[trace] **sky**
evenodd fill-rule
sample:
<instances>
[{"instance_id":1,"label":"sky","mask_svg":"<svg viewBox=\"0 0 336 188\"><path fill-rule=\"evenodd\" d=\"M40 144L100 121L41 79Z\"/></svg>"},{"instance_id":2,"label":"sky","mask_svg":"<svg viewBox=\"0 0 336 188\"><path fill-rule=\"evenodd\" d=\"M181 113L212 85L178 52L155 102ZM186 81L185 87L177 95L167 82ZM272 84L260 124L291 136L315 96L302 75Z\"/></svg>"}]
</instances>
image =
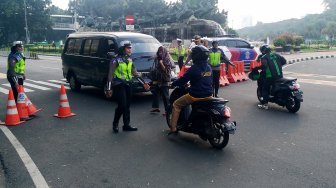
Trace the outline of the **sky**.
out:
<instances>
[{"instance_id":1,"label":"sky","mask_svg":"<svg viewBox=\"0 0 336 188\"><path fill-rule=\"evenodd\" d=\"M246 26L250 24L254 25L258 22L267 23L275 22L293 18L301 18L308 14L315 14L322 13L324 9L323 0L218 0L218 6L220 10L225 9L223 10L228 11L228 23L230 28L239 29ZM67 9L68 4L69 0L52 0L53 4L63 9ZM177 0L165 0L168 2Z\"/></svg>"}]
</instances>

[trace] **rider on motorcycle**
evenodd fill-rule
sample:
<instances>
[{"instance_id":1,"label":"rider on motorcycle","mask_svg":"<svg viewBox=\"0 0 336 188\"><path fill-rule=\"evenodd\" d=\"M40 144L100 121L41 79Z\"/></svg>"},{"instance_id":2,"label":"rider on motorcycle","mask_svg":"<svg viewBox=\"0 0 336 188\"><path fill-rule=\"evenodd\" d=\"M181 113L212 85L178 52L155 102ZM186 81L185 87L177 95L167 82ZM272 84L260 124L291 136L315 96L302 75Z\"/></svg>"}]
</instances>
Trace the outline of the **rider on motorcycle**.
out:
<instances>
[{"instance_id":1,"label":"rider on motorcycle","mask_svg":"<svg viewBox=\"0 0 336 188\"><path fill-rule=\"evenodd\" d=\"M255 69L261 69L262 71L259 78L260 82L258 84L262 85L262 97L263 99L261 104L257 104L259 108L268 109L268 105L270 90L270 86L277 80L283 77L282 68L282 66L286 64L286 59L282 56L278 54L271 52L271 48L267 45L265 44L260 47L260 52L262 53L258 58L261 62L261 66L254 68Z\"/></svg>"},{"instance_id":2,"label":"rider on motorcycle","mask_svg":"<svg viewBox=\"0 0 336 188\"><path fill-rule=\"evenodd\" d=\"M172 116L170 124L170 132L169 134L173 133L177 133L177 128L176 128L180 113L182 108L193 103L193 102L212 99L213 92L212 83L212 70L210 66L207 61L209 56L209 51L205 46L199 45L192 48L191 53L191 59L193 60L193 64L186 72L182 77L172 83L172 86L179 86L184 87L190 80L190 88L189 93L183 96L176 100L173 104L172 112Z\"/></svg>"}]
</instances>

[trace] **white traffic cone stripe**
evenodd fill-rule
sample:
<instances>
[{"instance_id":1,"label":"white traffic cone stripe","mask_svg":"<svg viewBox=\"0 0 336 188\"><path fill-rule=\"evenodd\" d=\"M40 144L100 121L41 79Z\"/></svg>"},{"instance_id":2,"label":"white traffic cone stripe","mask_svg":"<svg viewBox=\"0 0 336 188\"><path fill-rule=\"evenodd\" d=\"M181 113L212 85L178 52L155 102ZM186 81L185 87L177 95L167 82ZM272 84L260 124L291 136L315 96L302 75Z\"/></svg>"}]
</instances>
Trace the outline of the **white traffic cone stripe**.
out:
<instances>
[{"instance_id":1,"label":"white traffic cone stripe","mask_svg":"<svg viewBox=\"0 0 336 188\"><path fill-rule=\"evenodd\" d=\"M69 103L67 102L60 102L60 106L63 107L70 107Z\"/></svg>"},{"instance_id":2,"label":"white traffic cone stripe","mask_svg":"<svg viewBox=\"0 0 336 188\"><path fill-rule=\"evenodd\" d=\"M14 115L18 114L17 108L12 108L14 109L7 109L7 115Z\"/></svg>"},{"instance_id":3,"label":"white traffic cone stripe","mask_svg":"<svg viewBox=\"0 0 336 188\"><path fill-rule=\"evenodd\" d=\"M15 100L10 100L9 99L8 104L7 106L11 107L12 106L16 106L16 104Z\"/></svg>"},{"instance_id":4,"label":"white traffic cone stripe","mask_svg":"<svg viewBox=\"0 0 336 188\"><path fill-rule=\"evenodd\" d=\"M67 100L67 95L66 94L62 94L61 96L60 94L60 100Z\"/></svg>"},{"instance_id":5,"label":"white traffic cone stripe","mask_svg":"<svg viewBox=\"0 0 336 188\"><path fill-rule=\"evenodd\" d=\"M32 104L32 103L29 98L28 98L26 94L25 95L26 105L28 106Z\"/></svg>"}]
</instances>

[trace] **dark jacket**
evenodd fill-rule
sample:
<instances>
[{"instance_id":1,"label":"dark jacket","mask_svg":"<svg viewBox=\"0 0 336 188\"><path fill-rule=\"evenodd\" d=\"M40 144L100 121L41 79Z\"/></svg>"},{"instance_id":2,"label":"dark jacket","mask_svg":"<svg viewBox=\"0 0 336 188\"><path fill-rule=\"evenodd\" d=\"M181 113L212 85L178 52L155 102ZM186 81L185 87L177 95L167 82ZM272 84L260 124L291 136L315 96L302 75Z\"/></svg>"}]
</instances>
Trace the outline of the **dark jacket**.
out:
<instances>
[{"instance_id":1,"label":"dark jacket","mask_svg":"<svg viewBox=\"0 0 336 188\"><path fill-rule=\"evenodd\" d=\"M212 83L213 78L212 77L212 70L210 65L208 65L207 61L202 61L204 62L194 62L194 63L185 73L182 77L172 83L172 86L183 86L189 82L190 80L190 89L189 93L192 97L199 98L203 98L207 97L212 96L213 92Z\"/></svg>"}]
</instances>

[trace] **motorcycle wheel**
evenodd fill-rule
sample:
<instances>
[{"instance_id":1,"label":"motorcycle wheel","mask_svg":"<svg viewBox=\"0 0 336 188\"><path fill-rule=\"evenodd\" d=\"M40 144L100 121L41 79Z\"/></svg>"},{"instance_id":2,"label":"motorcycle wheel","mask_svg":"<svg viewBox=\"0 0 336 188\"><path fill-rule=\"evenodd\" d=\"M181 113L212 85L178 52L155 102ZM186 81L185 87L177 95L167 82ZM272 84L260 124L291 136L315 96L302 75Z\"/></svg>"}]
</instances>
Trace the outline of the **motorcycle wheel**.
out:
<instances>
[{"instance_id":1,"label":"motorcycle wheel","mask_svg":"<svg viewBox=\"0 0 336 188\"><path fill-rule=\"evenodd\" d=\"M259 86L257 89L257 97L260 103L262 103L262 97L261 92Z\"/></svg>"},{"instance_id":2,"label":"motorcycle wheel","mask_svg":"<svg viewBox=\"0 0 336 188\"><path fill-rule=\"evenodd\" d=\"M296 113L300 108L300 106L301 102L297 99L291 96L290 96L287 101L286 106L287 110L292 113Z\"/></svg>"},{"instance_id":3,"label":"motorcycle wheel","mask_svg":"<svg viewBox=\"0 0 336 188\"><path fill-rule=\"evenodd\" d=\"M228 144L229 140L229 135L228 131L226 131L223 129L216 128L217 133L216 135L218 136L211 138L208 139L210 143L212 146L213 147L217 149L223 149ZM223 126L222 124L221 126Z\"/></svg>"}]
</instances>

